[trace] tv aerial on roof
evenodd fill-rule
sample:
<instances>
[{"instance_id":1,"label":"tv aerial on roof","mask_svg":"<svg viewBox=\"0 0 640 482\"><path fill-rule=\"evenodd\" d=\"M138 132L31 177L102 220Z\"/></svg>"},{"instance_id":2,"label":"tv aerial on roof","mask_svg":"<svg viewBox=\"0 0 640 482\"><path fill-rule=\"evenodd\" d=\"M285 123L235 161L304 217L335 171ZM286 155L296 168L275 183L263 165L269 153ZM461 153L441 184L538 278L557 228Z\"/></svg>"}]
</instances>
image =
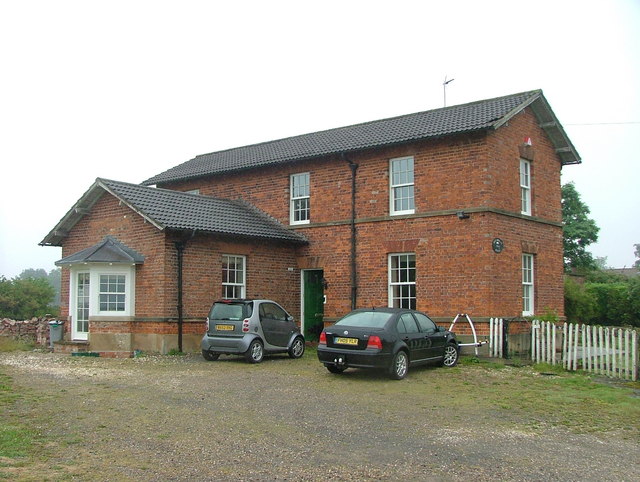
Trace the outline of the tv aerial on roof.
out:
<instances>
[{"instance_id":1,"label":"tv aerial on roof","mask_svg":"<svg viewBox=\"0 0 640 482\"><path fill-rule=\"evenodd\" d=\"M455 79L451 79L447 80L447 76L445 74L445 78L442 85L443 85L444 104L444 107L446 107L446 89L447 85Z\"/></svg>"}]
</instances>

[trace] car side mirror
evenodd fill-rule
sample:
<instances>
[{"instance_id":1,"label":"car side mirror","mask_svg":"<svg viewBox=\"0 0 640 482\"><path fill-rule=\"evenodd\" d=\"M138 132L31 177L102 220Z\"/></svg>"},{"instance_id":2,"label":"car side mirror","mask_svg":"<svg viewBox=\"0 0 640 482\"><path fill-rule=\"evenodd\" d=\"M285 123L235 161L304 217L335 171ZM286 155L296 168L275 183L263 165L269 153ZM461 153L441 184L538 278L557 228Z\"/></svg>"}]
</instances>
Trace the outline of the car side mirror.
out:
<instances>
[{"instance_id":1,"label":"car side mirror","mask_svg":"<svg viewBox=\"0 0 640 482\"><path fill-rule=\"evenodd\" d=\"M288 322L292 322L294 321L294 317L290 315L288 315L286 319Z\"/></svg>"},{"instance_id":2,"label":"car side mirror","mask_svg":"<svg viewBox=\"0 0 640 482\"><path fill-rule=\"evenodd\" d=\"M437 332L443 332L447 330L442 326L437 326Z\"/></svg>"}]
</instances>

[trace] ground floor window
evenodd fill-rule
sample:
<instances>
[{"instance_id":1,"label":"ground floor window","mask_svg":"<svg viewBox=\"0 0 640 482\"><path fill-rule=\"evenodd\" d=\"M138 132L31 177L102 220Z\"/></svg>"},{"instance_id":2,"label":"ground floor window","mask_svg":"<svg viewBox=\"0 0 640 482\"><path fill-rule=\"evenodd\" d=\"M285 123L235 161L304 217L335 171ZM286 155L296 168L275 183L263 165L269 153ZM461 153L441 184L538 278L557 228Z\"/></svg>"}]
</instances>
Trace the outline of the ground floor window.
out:
<instances>
[{"instance_id":1,"label":"ground floor window","mask_svg":"<svg viewBox=\"0 0 640 482\"><path fill-rule=\"evenodd\" d=\"M122 274L100 274L99 311L117 311L121 312L125 311L125 301L126 297L125 293L126 285L126 277Z\"/></svg>"},{"instance_id":2,"label":"ground floor window","mask_svg":"<svg viewBox=\"0 0 640 482\"><path fill-rule=\"evenodd\" d=\"M226 299L240 299L245 297L246 285L245 287L246 273L246 260L245 256L231 255L222 255L222 297Z\"/></svg>"},{"instance_id":3,"label":"ground floor window","mask_svg":"<svg viewBox=\"0 0 640 482\"><path fill-rule=\"evenodd\" d=\"M414 253L389 254L388 269L389 299L389 306L394 307L416 309L416 261Z\"/></svg>"},{"instance_id":4,"label":"ground floor window","mask_svg":"<svg viewBox=\"0 0 640 482\"><path fill-rule=\"evenodd\" d=\"M534 315L534 256L531 254L522 254L522 267L523 307L523 316Z\"/></svg>"}]
</instances>

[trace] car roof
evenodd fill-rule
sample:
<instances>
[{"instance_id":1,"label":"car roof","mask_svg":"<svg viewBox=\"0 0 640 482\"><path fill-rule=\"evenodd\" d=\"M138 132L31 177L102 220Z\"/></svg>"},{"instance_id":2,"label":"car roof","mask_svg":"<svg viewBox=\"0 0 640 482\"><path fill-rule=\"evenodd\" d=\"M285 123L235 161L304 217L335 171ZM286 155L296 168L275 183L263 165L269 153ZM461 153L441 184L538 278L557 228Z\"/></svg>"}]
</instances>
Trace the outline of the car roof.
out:
<instances>
[{"instance_id":1,"label":"car roof","mask_svg":"<svg viewBox=\"0 0 640 482\"><path fill-rule=\"evenodd\" d=\"M384 307L374 307L370 308L360 308L352 311L357 312L377 312L392 313L411 312L415 312L417 311L412 309L406 308Z\"/></svg>"},{"instance_id":2,"label":"car roof","mask_svg":"<svg viewBox=\"0 0 640 482\"><path fill-rule=\"evenodd\" d=\"M272 300L262 299L219 299L221 300L216 300L215 303L220 303L229 304L236 303L234 304L242 303L247 304L253 302L269 302L276 303L276 302Z\"/></svg>"}]
</instances>

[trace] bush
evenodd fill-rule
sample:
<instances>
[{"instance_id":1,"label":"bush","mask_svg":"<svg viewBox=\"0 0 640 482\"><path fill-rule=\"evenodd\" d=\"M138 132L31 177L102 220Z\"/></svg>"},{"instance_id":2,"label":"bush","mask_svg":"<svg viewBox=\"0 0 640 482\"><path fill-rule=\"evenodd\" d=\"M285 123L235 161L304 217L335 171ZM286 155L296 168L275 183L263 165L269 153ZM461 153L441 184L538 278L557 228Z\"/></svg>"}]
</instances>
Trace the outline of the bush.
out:
<instances>
[{"instance_id":1,"label":"bush","mask_svg":"<svg viewBox=\"0 0 640 482\"><path fill-rule=\"evenodd\" d=\"M630 280L628 284L629 294L629 310L630 324L633 326L640 327L640 277L635 277Z\"/></svg>"},{"instance_id":2,"label":"bush","mask_svg":"<svg viewBox=\"0 0 640 482\"><path fill-rule=\"evenodd\" d=\"M565 278L565 314L568 322L577 322L581 323L618 326L625 325L640 326L640 278L629 279L613 276L596 274L587 276L588 281L582 285L569 278Z\"/></svg>"},{"instance_id":3,"label":"bush","mask_svg":"<svg viewBox=\"0 0 640 482\"><path fill-rule=\"evenodd\" d=\"M584 285L578 283L572 279L567 277L564 284L565 302L565 314L567 321L572 322L589 323L595 317L596 309L596 305L592 296L586 292Z\"/></svg>"},{"instance_id":4,"label":"bush","mask_svg":"<svg viewBox=\"0 0 640 482\"><path fill-rule=\"evenodd\" d=\"M598 324L607 325L622 325L631 323L629 312L629 296L628 283L589 283L585 287L586 292L592 297L595 302L596 308L595 319Z\"/></svg>"}]
</instances>

